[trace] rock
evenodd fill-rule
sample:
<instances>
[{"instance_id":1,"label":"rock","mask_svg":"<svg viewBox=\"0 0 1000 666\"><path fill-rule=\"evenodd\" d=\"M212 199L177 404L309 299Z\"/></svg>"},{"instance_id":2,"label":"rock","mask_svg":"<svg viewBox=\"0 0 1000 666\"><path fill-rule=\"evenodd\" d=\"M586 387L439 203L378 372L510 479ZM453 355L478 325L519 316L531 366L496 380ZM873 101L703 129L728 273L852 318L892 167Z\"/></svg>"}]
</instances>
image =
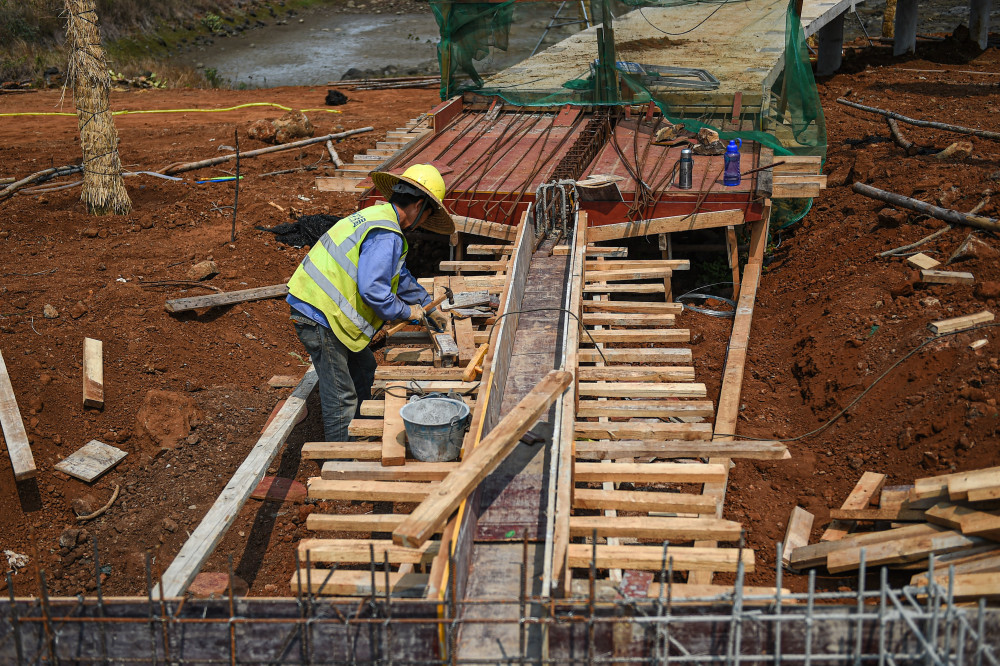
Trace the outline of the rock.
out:
<instances>
[{"instance_id":1,"label":"rock","mask_svg":"<svg viewBox=\"0 0 1000 666\"><path fill-rule=\"evenodd\" d=\"M93 495L88 493L72 500L71 506L76 515L80 516L92 514L104 505L99 499Z\"/></svg>"},{"instance_id":2,"label":"rock","mask_svg":"<svg viewBox=\"0 0 1000 666\"><path fill-rule=\"evenodd\" d=\"M178 529L178 525L175 521L168 517L163 519L162 524L163 528L170 533L174 533Z\"/></svg>"},{"instance_id":3,"label":"rock","mask_svg":"<svg viewBox=\"0 0 1000 666\"><path fill-rule=\"evenodd\" d=\"M347 103L348 99L346 95L339 91L330 89L327 93L325 100L325 104L328 106L339 106Z\"/></svg>"},{"instance_id":4,"label":"rock","mask_svg":"<svg viewBox=\"0 0 1000 666\"><path fill-rule=\"evenodd\" d=\"M310 137L314 136L314 129L308 118L301 111L290 111L277 120L272 122L276 130L275 141L280 144L285 143L298 139Z\"/></svg>"},{"instance_id":5,"label":"rock","mask_svg":"<svg viewBox=\"0 0 1000 666\"><path fill-rule=\"evenodd\" d=\"M148 392L136 418L138 426L143 430L160 446L166 448L175 448L182 439L186 438L202 418L202 414L191 397L175 392L155 389Z\"/></svg>"},{"instance_id":6,"label":"rock","mask_svg":"<svg viewBox=\"0 0 1000 666\"><path fill-rule=\"evenodd\" d=\"M698 144L692 147L693 154L701 156L717 156L724 155L726 151L726 146L720 141L707 144Z\"/></svg>"},{"instance_id":7,"label":"rock","mask_svg":"<svg viewBox=\"0 0 1000 666\"><path fill-rule=\"evenodd\" d=\"M911 447L916 442L916 434L914 429L908 426L897 435L897 447L901 450L905 450Z\"/></svg>"},{"instance_id":8,"label":"rock","mask_svg":"<svg viewBox=\"0 0 1000 666\"><path fill-rule=\"evenodd\" d=\"M303 501L307 495L307 488L300 482L290 479L272 476L265 476L251 494L251 498L259 500L295 501Z\"/></svg>"},{"instance_id":9,"label":"rock","mask_svg":"<svg viewBox=\"0 0 1000 666\"><path fill-rule=\"evenodd\" d=\"M854 454L850 454L847 456L848 464L852 469L857 470L861 469L864 465L864 459L860 455Z\"/></svg>"},{"instance_id":10,"label":"rock","mask_svg":"<svg viewBox=\"0 0 1000 666\"><path fill-rule=\"evenodd\" d=\"M975 284L974 295L981 300L986 300L1000 298L1000 282L994 281L986 281Z\"/></svg>"},{"instance_id":11,"label":"rock","mask_svg":"<svg viewBox=\"0 0 1000 666\"><path fill-rule=\"evenodd\" d=\"M940 305L940 300L934 297L925 297L919 301L919 304L924 307L936 307Z\"/></svg>"},{"instance_id":12,"label":"rock","mask_svg":"<svg viewBox=\"0 0 1000 666\"><path fill-rule=\"evenodd\" d=\"M98 235L98 230L93 227L87 227L82 231L82 235L87 238L96 238Z\"/></svg>"},{"instance_id":13,"label":"rock","mask_svg":"<svg viewBox=\"0 0 1000 666\"><path fill-rule=\"evenodd\" d=\"M995 260L1000 254L994 247L978 238L974 234L970 233L962 244L955 250L946 263L948 264L972 259Z\"/></svg>"},{"instance_id":14,"label":"rock","mask_svg":"<svg viewBox=\"0 0 1000 666\"><path fill-rule=\"evenodd\" d=\"M186 274L187 279L193 281L202 281L210 278L218 274L218 268L215 262L210 260L205 260L194 265L189 268Z\"/></svg>"},{"instance_id":15,"label":"rock","mask_svg":"<svg viewBox=\"0 0 1000 666\"><path fill-rule=\"evenodd\" d=\"M205 572L197 575L187 590L188 594L196 598L222 598L228 596L230 578L227 573L217 572ZM234 575L232 581L233 595L238 597L245 596L249 589L248 584L239 577Z\"/></svg>"},{"instance_id":16,"label":"rock","mask_svg":"<svg viewBox=\"0 0 1000 666\"><path fill-rule=\"evenodd\" d=\"M960 141L952 144L935 155L934 157L941 160L948 159L964 160L970 156L974 147L971 142L964 141Z\"/></svg>"},{"instance_id":17,"label":"rock","mask_svg":"<svg viewBox=\"0 0 1000 666\"><path fill-rule=\"evenodd\" d=\"M972 402L984 402L991 396L988 392L982 389L969 386L959 389L959 396Z\"/></svg>"},{"instance_id":18,"label":"rock","mask_svg":"<svg viewBox=\"0 0 1000 666\"><path fill-rule=\"evenodd\" d=\"M699 130L697 135L699 143L706 146L720 141L718 132L706 127L704 127Z\"/></svg>"},{"instance_id":19,"label":"rock","mask_svg":"<svg viewBox=\"0 0 1000 666\"><path fill-rule=\"evenodd\" d=\"M49 304L46 304L43 309L43 314L44 318L51 319L58 318L59 314L58 310L53 306Z\"/></svg>"},{"instance_id":20,"label":"rock","mask_svg":"<svg viewBox=\"0 0 1000 666\"><path fill-rule=\"evenodd\" d=\"M960 436L956 445L956 450L970 450L974 447L974 443L969 439L967 433L962 433Z\"/></svg>"},{"instance_id":21,"label":"rock","mask_svg":"<svg viewBox=\"0 0 1000 666\"><path fill-rule=\"evenodd\" d=\"M914 291L914 285L912 281L908 280L901 283L897 283L889 288L890 294L895 298L912 295Z\"/></svg>"},{"instance_id":22,"label":"rock","mask_svg":"<svg viewBox=\"0 0 1000 666\"><path fill-rule=\"evenodd\" d=\"M880 226L888 228L897 228L906 222L907 217L906 213L892 208L884 208L878 212L878 221Z\"/></svg>"},{"instance_id":23,"label":"rock","mask_svg":"<svg viewBox=\"0 0 1000 666\"><path fill-rule=\"evenodd\" d=\"M139 221L140 228L145 229L151 229L154 225L154 221L149 218L144 218Z\"/></svg>"},{"instance_id":24,"label":"rock","mask_svg":"<svg viewBox=\"0 0 1000 666\"><path fill-rule=\"evenodd\" d=\"M865 182L869 179L871 172L875 165L873 156L866 152L862 152L857 155L851 171L851 180L854 182Z\"/></svg>"},{"instance_id":25,"label":"rock","mask_svg":"<svg viewBox=\"0 0 1000 666\"><path fill-rule=\"evenodd\" d=\"M82 301L78 301L70 310L70 314L73 319L78 319L88 312L88 308Z\"/></svg>"},{"instance_id":26,"label":"rock","mask_svg":"<svg viewBox=\"0 0 1000 666\"><path fill-rule=\"evenodd\" d=\"M275 143L276 129L272 122L264 119L260 119L252 123L247 130L248 136L252 139L271 144Z\"/></svg>"},{"instance_id":27,"label":"rock","mask_svg":"<svg viewBox=\"0 0 1000 666\"><path fill-rule=\"evenodd\" d=\"M827 187L838 187L847 184L851 173L851 166L847 165L840 165L834 169L828 174Z\"/></svg>"},{"instance_id":28,"label":"rock","mask_svg":"<svg viewBox=\"0 0 1000 666\"><path fill-rule=\"evenodd\" d=\"M270 583L269 584L265 584L263 588L264 592L270 593L274 593L278 590L278 586L274 584Z\"/></svg>"},{"instance_id":29,"label":"rock","mask_svg":"<svg viewBox=\"0 0 1000 666\"><path fill-rule=\"evenodd\" d=\"M68 527L60 534L58 543L61 547L71 549L76 545L81 534L84 530L74 527Z\"/></svg>"}]
</instances>

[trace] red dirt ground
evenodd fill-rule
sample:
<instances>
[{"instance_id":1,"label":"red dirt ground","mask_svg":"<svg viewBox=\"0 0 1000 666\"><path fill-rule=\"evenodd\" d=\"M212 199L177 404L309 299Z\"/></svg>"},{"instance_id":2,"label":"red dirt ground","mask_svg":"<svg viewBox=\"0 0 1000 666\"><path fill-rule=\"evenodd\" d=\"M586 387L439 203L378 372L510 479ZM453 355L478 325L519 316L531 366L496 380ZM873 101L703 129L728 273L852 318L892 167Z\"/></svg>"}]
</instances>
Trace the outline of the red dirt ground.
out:
<instances>
[{"instance_id":1,"label":"red dirt ground","mask_svg":"<svg viewBox=\"0 0 1000 666\"><path fill-rule=\"evenodd\" d=\"M0 342L39 467L37 480L15 486L6 455L0 456L0 547L29 555L32 564L14 577L18 594L37 593L35 565L43 565L52 594L88 593L93 587L93 546L60 547L59 536L75 522L71 501L80 497L99 508L118 484L123 492L109 513L83 526L99 542L105 595L145 594L144 552L153 552L153 576L168 564L252 446L276 401L291 391L266 386L272 374L301 374L300 349L280 300L262 301L196 315L170 316L163 309L164 299L209 291L142 284L183 278L189 266L211 256L221 271L210 283L225 291L285 281L304 254L253 228L289 220L270 203L302 213L353 211L353 196L315 192L312 172L261 178L259 173L315 163L325 151L315 147L244 161L236 243L229 244L230 212L210 209L232 204L233 184L176 184L145 176L126 181L136 210L128 216L96 218L85 215L76 189L0 202ZM743 393L739 433L762 437L794 437L816 428L842 408L895 360L928 337L927 322L996 307L998 297L969 286L920 286L902 260L878 258L878 252L917 240L943 225L911 215L895 229L878 222L882 205L851 192L850 179L968 211L1000 184L998 143L972 137L973 155L962 162L906 155L890 141L853 147L844 141L889 135L884 121L834 103L851 88L851 99L918 117L995 130L1000 123L1000 77L956 71L1000 71L1000 57L994 49L974 58L890 61L881 50L847 62L849 71L819 83L829 131L829 173L851 168L848 182L825 190L806 219L783 234L760 286ZM893 485L921 476L997 464L997 348L993 328L944 339L916 353L830 429L792 445L791 461L736 463L729 487L725 516L742 521L759 563L752 584L773 584L774 543L782 538L788 514L796 503L817 515L815 539L863 471L885 472ZM249 501L203 571L226 571L228 555L254 595L285 594L293 566L292 544L306 535L303 522L312 505ZM257 118L276 118L281 111L255 108L223 113L118 116L122 160L129 168L154 170L174 162L208 158ZM0 118L0 176L18 176L79 160L76 124L71 117ZM346 158L436 103L436 90L353 92L342 114L308 113L320 133L372 124L377 131L346 140L337 149ZM298 108L321 108L326 89L288 88L256 91L182 90L115 93L113 108L217 108L263 100ZM152 441L135 419L151 388L190 395L199 410L191 437L166 451ZM95 437L129 451L123 463L90 486L53 470L54 463ZM704 330L703 341L694 345L699 377L717 397L728 323L686 313L690 327ZM82 338L104 340L106 403L104 410L82 409L80 391ZM322 438L315 395L307 418L270 471L302 480L317 473L315 463L299 461L294 444ZM59 92L0 96L0 112L53 111ZM920 249L944 262L969 232L957 227ZM963 136L903 126L911 141L940 149ZM995 255L956 264L982 281L1000 281ZM223 169L205 169L188 176L225 176ZM979 214L997 217L997 202L989 201ZM60 310L58 319L42 318L46 303ZM982 336L990 342L974 353L967 345ZM829 578L823 585L845 585L847 579ZM995 249L997 239L975 234ZM241 137L242 150L259 146Z\"/></svg>"}]
</instances>

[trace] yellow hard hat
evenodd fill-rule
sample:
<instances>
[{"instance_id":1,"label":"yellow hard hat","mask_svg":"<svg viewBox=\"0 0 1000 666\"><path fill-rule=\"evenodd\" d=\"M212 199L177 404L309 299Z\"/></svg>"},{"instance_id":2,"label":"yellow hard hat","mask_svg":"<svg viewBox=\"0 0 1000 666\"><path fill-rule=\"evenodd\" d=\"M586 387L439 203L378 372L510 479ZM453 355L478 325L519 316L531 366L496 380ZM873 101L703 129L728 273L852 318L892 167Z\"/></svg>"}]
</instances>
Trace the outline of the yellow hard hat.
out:
<instances>
[{"instance_id":1,"label":"yellow hard hat","mask_svg":"<svg viewBox=\"0 0 1000 666\"><path fill-rule=\"evenodd\" d=\"M420 226L430 231L449 235L455 231L454 222L445 207L443 201L446 194L446 185L443 178L437 168L429 164L415 164L406 169L402 175L396 175L386 172L375 172L371 173L372 180L379 193L388 200L391 196L394 186L400 182L406 182L428 195L433 206L429 220Z\"/></svg>"}]
</instances>

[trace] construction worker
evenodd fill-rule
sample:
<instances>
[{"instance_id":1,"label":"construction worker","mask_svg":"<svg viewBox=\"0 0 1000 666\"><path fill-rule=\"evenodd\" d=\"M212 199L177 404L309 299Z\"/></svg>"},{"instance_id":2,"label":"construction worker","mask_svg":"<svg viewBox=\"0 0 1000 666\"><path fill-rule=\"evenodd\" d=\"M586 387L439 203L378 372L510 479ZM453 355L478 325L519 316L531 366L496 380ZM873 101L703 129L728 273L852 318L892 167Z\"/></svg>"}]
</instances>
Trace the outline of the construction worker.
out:
<instances>
[{"instance_id":1,"label":"construction worker","mask_svg":"<svg viewBox=\"0 0 1000 666\"><path fill-rule=\"evenodd\" d=\"M418 321L427 316L441 329L447 321L439 310L423 310L432 298L410 273L405 263L408 246L404 232L419 227L445 235L455 232L454 223L444 206L445 182L436 168L430 165L413 165L400 176L384 172L372 172L373 185L388 202L368 207L338 221L307 254L289 281L288 298L297 335L306 348L317 371L326 441L348 441L348 425L355 416L362 401L370 398L377 363L368 344L384 322L397 320Z\"/></svg>"}]
</instances>

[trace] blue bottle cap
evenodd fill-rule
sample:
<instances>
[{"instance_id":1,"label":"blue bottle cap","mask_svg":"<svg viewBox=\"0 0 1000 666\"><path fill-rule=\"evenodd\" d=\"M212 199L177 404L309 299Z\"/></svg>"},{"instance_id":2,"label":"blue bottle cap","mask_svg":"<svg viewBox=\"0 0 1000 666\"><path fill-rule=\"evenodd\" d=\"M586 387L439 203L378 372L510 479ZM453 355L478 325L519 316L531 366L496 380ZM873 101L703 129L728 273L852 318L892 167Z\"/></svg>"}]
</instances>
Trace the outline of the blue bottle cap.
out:
<instances>
[{"instance_id":1,"label":"blue bottle cap","mask_svg":"<svg viewBox=\"0 0 1000 666\"><path fill-rule=\"evenodd\" d=\"M727 151L739 152L739 147L736 142L735 140L730 140L728 145L727 147Z\"/></svg>"}]
</instances>

